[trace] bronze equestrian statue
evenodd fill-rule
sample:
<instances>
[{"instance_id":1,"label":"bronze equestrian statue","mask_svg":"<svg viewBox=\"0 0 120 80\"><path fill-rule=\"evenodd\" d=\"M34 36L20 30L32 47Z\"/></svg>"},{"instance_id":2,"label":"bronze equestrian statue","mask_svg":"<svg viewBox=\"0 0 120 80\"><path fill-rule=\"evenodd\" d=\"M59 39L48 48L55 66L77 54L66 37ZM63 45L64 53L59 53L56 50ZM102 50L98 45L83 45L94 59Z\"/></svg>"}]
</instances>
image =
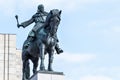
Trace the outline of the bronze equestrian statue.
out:
<instances>
[{"instance_id":1,"label":"bronze equestrian statue","mask_svg":"<svg viewBox=\"0 0 120 80\"><path fill-rule=\"evenodd\" d=\"M45 69L44 62L45 54L48 54L49 55L48 70L49 71L53 71L52 67L54 51L57 50L55 51L59 54L63 52L63 50L58 47L58 39L56 34L58 29L58 25L60 24L61 16L60 18L61 12L61 11L57 9L54 9L52 10L48 13L44 12L46 14L40 14L41 11L37 10L39 11L32 17L33 18L21 24L19 24L18 20L18 16L16 16L17 22L18 22L17 25L19 28L20 26L25 27L34 22L35 22L35 26L33 26L37 29L36 30L35 32L33 27L33 29L28 36L28 37L24 43L23 45L22 52L23 69L23 75L22 80L24 80L29 79L30 75L29 60L28 62L29 58L33 63L33 72L34 74L37 70L39 57L41 59L40 64L40 70L44 71ZM46 16L47 13L47 17L45 21L43 18L43 16ZM39 9L41 5L39 5L38 8ZM41 10L44 11L44 10L45 9ZM43 22L41 21L42 19L43 21ZM43 5L42 7L44 8Z\"/></svg>"},{"instance_id":2,"label":"bronze equestrian statue","mask_svg":"<svg viewBox=\"0 0 120 80\"><path fill-rule=\"evenodd\" d=\"M28 20L22 23L17 25L19 29L19 27L21 27L25 28L34 22L35 22L35 24L33 28L29 33L27 39L28 43L27 41L25 45L27 47L30 43L31 42L35 39L35 34L38 29L45 23L46 18L48 14L48 13L44 11L44 7L41 3L40 5L38 5L37 13L34 14L31 19ZM59 47L58 43L57 43L55 47L56 51L58 54L63 52L64 51L60 48ZM59 41L56 34L55 38L56 36L57 42L59 42Z\"/></svg>"}]
</instances>

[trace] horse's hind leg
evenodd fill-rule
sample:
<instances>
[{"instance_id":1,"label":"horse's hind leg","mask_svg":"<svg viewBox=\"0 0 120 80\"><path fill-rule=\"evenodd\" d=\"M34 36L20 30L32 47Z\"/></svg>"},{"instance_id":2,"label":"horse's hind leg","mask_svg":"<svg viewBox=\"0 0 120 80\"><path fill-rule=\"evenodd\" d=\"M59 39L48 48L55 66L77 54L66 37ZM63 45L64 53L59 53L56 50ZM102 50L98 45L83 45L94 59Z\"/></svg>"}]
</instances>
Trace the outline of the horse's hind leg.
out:
<instances>
[{"instance_id":1,"label":"horse's hind leg","mask_svg":"<svg viewBox=\"0 0 120 80\"><path fill-rule=\"evenodd\" d=\"M25 69L26 73L25 71L26 75L26 78L29 79L30 75L30 71L29 60L26 62L26 68Z\"/></svg>"},{"instance_id":2,"label":"horse's hind leg","mask_svg":"<svg viewBox=\"0 0 120 80\"><path fill-rule=\"evenodd\" d=\"M34 75L37 71L38 63L39 57L35 57L37 58L33 58L31 59L33 63L33 73Z\"/></svg>"},{"instance_id":3,"label":"horse's hind leg","mask_svg":"<svg viewBox=\"0 0 120 80\"><path fill-rule=\"evenodd\" d=\"M29 79L30 75L30 71L29 62L27 59L27 61L23 61L23 80Z\"/></svg>"},{"instance_id":4,"label":"horse's hind leg","mask_svg":"<svg viewBox=\"0 0 120 80\"><path fill-rule=\"evenodd\" d=\"M23 74L22 75L22 80L24 80L29 79L30 75L30 70L28 58L26 55L22 55L23 68L22 69Z\"/></svg>"},{"instance_id":5,"label":"horse's hind leg","mask_svg":"<svg viewBox=\"0 0 120 80\"><path fill-rule=\"evenodd\" d=\"M44 56L45 49L45 45L43 44L42 43L39 49L40 49L40 57L41 61L40 66L40 70L44 71L45 69L44 62L45 54Z\"/></svg>"}]
</instances>

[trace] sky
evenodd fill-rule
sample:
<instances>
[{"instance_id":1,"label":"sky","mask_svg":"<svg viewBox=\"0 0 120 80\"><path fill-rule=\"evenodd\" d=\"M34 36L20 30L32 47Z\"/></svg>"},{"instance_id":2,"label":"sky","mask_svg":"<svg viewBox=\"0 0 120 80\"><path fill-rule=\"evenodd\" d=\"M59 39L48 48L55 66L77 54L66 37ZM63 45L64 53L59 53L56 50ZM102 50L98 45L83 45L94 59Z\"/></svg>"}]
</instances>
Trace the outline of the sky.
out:
<instances>
[{"instance_id":1,"label":"sky","mask_svg":"<svg viewBox=\"0 0 120 80\"><path fill-rule=\"evenodd\" d=\"M5 33L16 34L17 40L17 48L20 49L22 48L22 45L28 34L34 25L35 24L33 24L26 28L20 28L18 29L16 25L16 21L14 16L17 14L19 18L20 23L29 19L35 14L37 10L37 6L42 3L45 7L45 11L49 12L50 10L55 8L58 9L62 10L61 18L61 22L59 26L58 32L57 34L60 42L59 43L60 46L64 51L65 52L59 55L55 54L54 59L53 67L54 71L64 72L65 76L65 80L120 80L120 62L119 64L120 58L120 6L120 0L0 0L0 33Z\"/></svg>"}]
</instances>

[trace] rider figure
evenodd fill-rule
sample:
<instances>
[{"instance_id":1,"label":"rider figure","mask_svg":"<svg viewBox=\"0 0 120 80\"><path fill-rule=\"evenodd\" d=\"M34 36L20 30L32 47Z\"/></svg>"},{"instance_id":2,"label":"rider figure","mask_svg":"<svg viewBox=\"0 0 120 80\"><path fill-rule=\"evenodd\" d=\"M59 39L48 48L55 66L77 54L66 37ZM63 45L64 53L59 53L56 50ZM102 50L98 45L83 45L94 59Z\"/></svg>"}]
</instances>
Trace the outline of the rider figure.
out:
<instances>
[{"instance_id":1,"label":"rider figure","mask_svg":"<svg viewBox=\"0 0 120 80\"><path fill-rule=\"evenodd\" d=\"M33 28L29 33L27 38L28 42L29 43L25 44L25 46L29 46L30 42L32 42L35 38L35 34L38 29L45 23L47 15L48 15L48 13L44 11L44 7L41 3L39 6L38 4L38 8L37 13L34 14L30 20L24 22L19 25L18 26L18 27L22 26L23 28L27 28L26 27L34 22L35 22L35 24ZM55 47L57 54L58 52L58 54L63 52L63 51L60 47L59 49L59 45L57 43ZM57 37L56 35L55 37L59 43L59 41Z\"/></svg>"}]
</instances>

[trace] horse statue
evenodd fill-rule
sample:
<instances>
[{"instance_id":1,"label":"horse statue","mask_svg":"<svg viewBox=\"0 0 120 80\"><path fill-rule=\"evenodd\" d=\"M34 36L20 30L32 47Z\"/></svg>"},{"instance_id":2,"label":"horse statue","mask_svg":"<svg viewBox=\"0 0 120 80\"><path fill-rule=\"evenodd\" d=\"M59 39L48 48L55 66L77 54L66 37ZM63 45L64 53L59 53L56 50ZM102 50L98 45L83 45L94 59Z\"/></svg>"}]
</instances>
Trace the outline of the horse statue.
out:
<instances>
[{"instance_id":1,"label":"horse statue","mask_svg":"<svg viewBox=\"0 0 120 80\"><path fill-rule=\"evenodd\" d=\"M35 39L33 39L35 40L31 42L28 47L24 46L25 43L26 45L27 41L27 40L25 41L23 45L22 52L23 69L23 80L29 79L30 75L29 58L33 63L33 73L36 73L38 65L38 63L39 57L41 59L40 64L40 70L44 71L45 69L44 63L45 55L46 54L50 55L49 56L48 67L48 71L53 71L52 67L53 59L54 52L55 46L57 43L57 39L55 37L57 32L58 26L60 22L61 18L60 20L61 11L57 9L54 9L50 11L46 19L46 21L42 27L37 30Z\"/></svg>"}]
</instances>

